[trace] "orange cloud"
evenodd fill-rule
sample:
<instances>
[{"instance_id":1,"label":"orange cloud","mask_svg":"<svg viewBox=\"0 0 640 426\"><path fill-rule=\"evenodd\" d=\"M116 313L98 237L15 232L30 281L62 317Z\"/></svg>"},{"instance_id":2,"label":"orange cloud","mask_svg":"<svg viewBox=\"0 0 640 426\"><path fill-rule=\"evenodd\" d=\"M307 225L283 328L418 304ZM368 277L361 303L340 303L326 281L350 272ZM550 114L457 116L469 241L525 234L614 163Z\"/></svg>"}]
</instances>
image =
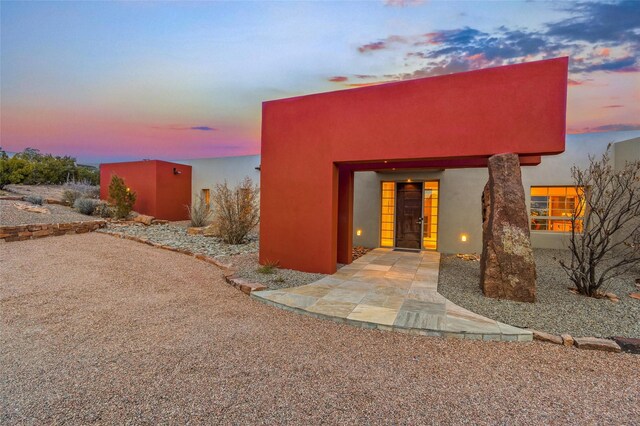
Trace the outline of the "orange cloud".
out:
<instances>
[{"instance_id":1,"label":"orange cloud","mask_svg":"<svg viewBox=\"0 0 640 426\"><path fill-rule=\"evenodd\" d=\"M348 79L348 77L344 76L336 76L329 78L328 81L333 82L346 82Z\"/></svg>"}]
</instances>

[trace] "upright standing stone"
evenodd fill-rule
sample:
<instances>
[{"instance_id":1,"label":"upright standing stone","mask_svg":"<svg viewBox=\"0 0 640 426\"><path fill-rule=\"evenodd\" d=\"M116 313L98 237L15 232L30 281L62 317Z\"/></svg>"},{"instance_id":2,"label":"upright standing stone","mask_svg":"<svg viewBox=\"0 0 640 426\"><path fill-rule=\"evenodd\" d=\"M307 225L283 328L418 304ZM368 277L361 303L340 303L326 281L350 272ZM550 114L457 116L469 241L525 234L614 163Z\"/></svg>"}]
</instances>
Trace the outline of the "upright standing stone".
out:
<instances>
[{"instance_id":1,"label":"upright standing stone","mask_svg":"<svg viewBox=\"0 0 640 426\"><path fill-rule=\"evenodd\" d=\"M499 154L490 157L488 162L489 180L482 195L483 213L483 249L481 259L481 287L485 296L496 298L527 302L535 302L536 269L530 240L529 221L527 214L518 155L514 154Z\"/></svg>"}]
</instances>

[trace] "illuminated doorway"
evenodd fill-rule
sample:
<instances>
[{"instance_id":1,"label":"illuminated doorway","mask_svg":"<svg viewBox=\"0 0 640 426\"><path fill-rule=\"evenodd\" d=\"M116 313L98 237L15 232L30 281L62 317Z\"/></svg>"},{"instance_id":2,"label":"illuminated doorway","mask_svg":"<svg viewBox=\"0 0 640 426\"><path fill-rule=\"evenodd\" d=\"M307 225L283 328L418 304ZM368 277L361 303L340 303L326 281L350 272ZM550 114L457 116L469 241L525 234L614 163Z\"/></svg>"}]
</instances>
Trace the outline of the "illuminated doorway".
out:
<instances>
[{"instance_id":1,"label":"illuminated doorway","mask_svg":"<svg viewBox=\"0 0 640 426\"><path fill-rule=\"evenodd\" d=\"M409 183L401 182L382 182L381 193L380 247L411 248L429 250L437 250L439 195L439 181L413 182ZM417 190L418 199L414 196Z\"/></svg>"}]
</instances>

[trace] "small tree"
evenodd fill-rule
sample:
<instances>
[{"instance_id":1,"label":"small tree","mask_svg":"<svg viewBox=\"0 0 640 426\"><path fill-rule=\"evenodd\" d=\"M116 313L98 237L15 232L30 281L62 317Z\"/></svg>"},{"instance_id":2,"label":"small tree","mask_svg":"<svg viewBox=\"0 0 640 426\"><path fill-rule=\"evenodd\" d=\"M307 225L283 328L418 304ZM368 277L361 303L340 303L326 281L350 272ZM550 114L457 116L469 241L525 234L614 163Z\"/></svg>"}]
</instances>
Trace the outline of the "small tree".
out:
<instances>
[{"instance_id":1,"label":"small tree","mask_svg":"<svg viewBox=\"0 0 640 426\"><path fill-rule=\"evenodd\" d=\"M600 160L590 157L590 165L584 170L573 166L572 175L577 188L583 199L576 203L571 219L570 249L571 259L570 264L560 260L560 264L581 294L594 297L599 296L602 285L612 278L625 273L640 263L640 161L627 162L622 170L613 170L609 154L610 146Z\"/></svg>"},{"instance_id":2,"label":"small tree","mask_svg":"<svg viewBox=\"0 0 640 426\"><path fill-rule=\"evenodd\" d=\"M126 218L132 210L136 200L136 194L127 187L123 179L115 175L114 175L109 186L109 199L115 206L115 217L122 219Z\"/></svg>"},{"instance_id":3,"label":"small tree","mask_svg":"<svg viewBox=\"0 0 640 426\"><path fill-rule=\"evenodd\" d=\"M239 244L244 242L248 234L259 223L259 189L248 176L233 189L230 189L226 181L222 184L217 184L212 192L213 208L220 236L227 244Z\"/></svg>"},{"instance_id":4,"label":"small tree","mask_svg":"<svg viewBox=\"0 0 640 426\"><path fill-rule=\"evenodd\" d=\"M211 215L211 206L205 202L203 198L199 196L196 196L195 201L191 206L186 205L191 223L191 226L196 227L203 227L208 225Z\"/></svg>"}]
</instances>

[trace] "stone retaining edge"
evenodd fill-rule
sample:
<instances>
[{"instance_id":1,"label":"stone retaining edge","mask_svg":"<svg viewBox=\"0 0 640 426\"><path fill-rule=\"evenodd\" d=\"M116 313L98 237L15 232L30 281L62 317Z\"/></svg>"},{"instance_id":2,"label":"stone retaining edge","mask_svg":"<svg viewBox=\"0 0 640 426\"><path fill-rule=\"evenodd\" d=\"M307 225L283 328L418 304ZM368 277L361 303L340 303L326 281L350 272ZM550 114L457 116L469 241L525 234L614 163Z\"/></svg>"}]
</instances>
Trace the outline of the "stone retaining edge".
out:
<instances>
[{"instance_id":1,"label":"stone retaining edge","mask_svg":"<svg viewBox=\"0 0 640 426\"><path fill-rule=\"evenodd\" d=\"M332 316L292 307L260 297L259 293L257 294L251 294L251 297L265 304L298 314L349 325L366 329L375 329L383 331L393 331L408 334L455 339L492 341L517 342L532 342L533 334L492 334L457 332L411 328L392 325L387 325Z\"/></svg>"},{"instance_id":2,"label":"stone retaining edge","mask_svg":"<svg viewBox=\"0 0 640 426\"><path fill-rule=\"evenodd\" d=\"M105 226L106 222L103 220L95 220L91 221L86 221L46 224L32 224L12 226L0 226L0 240L7 242L21 241L51 236L55 236L86 233L94 231Z\"/></svg>"},{"instance_id":3,"label":"stone retaining edge","mask_svg":"<svg viewBox=\"0 0 640 426\"><path fill-rule=\"evenodd\" d=\"M266 286L260 283L250 282L242 278L235 276L236 271L231 264L226 264L206 255L200 253L196 253L189 250L169 246L154 242L144 238L125 234L113 231L104 230L100 233L145 244L158 248L183 254L195 257L197 259L214 265L222 270L224 278L227 283L248 295L255 291L267 290Z\"/></svg>"}]
</instances>

